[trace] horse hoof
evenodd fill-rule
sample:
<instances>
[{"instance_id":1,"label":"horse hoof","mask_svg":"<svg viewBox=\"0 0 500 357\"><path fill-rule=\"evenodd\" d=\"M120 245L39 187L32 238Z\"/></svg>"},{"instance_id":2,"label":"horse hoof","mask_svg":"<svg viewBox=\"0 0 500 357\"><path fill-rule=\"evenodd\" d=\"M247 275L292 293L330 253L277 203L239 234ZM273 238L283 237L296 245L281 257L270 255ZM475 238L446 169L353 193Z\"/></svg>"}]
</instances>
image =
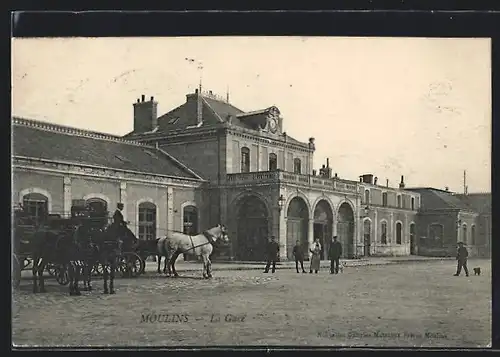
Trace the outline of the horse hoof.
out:
<instances>
[{"instance_id":1,"label":"horse hoof","mask_svg":"<svg viewBox=\"0 0 500 357\"><path fill-rule=\"evenodd\" d=\"M79 291L76 291L75 294L76 296L80 296L83 294Z\"/></svg>"},{"instance_id":2,"label":"horse hoof","mask_svg":"<svg viewBox=\"0 0 500 357\"><path fill-rule=\"evenodd\" d=\"M112 290L108 293L110 294L114 294L117 293L113 290Z\"/></svg>"},{"instance_id":3,"label":"horse hoof","mask_svg":"<svg viewBox=\"0 0 500 357\"><path fill-rule=\"evenodd\" d=\"M108 294L110 293L106 290L102 293L104 294Z\"/></svg>"}]
</instances>

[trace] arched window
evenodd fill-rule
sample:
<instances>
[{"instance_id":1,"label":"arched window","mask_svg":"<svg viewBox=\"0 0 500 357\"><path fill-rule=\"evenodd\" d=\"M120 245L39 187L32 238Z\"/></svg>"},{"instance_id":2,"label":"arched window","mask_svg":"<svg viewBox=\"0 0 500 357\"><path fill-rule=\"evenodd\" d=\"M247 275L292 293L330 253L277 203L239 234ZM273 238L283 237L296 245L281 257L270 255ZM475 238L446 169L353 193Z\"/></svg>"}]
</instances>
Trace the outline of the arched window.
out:
<instances>
[{"instance_id":1,"label":"arched window","mask_svg":"<svg viewBox=\"0 0 500 357\"><path fill-rule=\"evenodd\" d=\"M398 244L402 244L402 224L399 222L397 222L396 225L396 243Z\"/></svg>"},{"instance_id":2,"label":"arched window","mask_svg":"<svg viewBox=\"0 0 500 357\"><path fill-rule=\"evenodd\" d=\"M466 244L468 243L467 230L467 226L465 223L463 226L463 236L462 241Z\"/></svg>"},{"instance_id":3,"label":"arched window","mask_svg":"<svg viewBox=\"0 0 500 357\"><path fill-rule=\"evenodd\" d=\"M301 160L299 158L295 158L294 161L294 173L299 174L301 174Z\"/></svg>"},{"instance_id":4,"label":"arched window","mask_svg":"<svg viewBox=\"0 0 500 357\"><path fill-rule=\"evenodd\" d=\"M241 149L241 173L250 172L250 152L249 148L245 147L244 147L242 148Z\"/></svg>"},{"instance_id":5,"label":"arched window","mask_svg":"<svg viewBox=\"0 0 500 357\"><path fill-rule=\"evenodd\" d=\"M382 195L382 205L385 207L387 207L388 202L387 199L387 192L383 192Z\"/></svg>"},{"instance_id":6,"label":"arched window","mask_svg":"<svg viewBox=\"0 0 500 357\"><path fill-rule=\"evenodd\" d=\"M183 232L186 234L197 234L198 232L198 217L197 208L194 206L190 205L183 208Z\"/></svg>"},{"instance_id":7,"label":"arched window","mask_svg":"<svg viewBox=\"0 0 500 357\"><path fill-rule=\"evenodd\" d=\"M387 222L383 221L381 223L381 243L383 244L387 244Z\"/></svg>"},{"instance_id":8,"label":"arched window","mask_svg":"<svg viewBox=\"0 0 500 357\"><path fill-rule=\"evenodd\" d=\"M269 171L273 171L277 170L277 155L273 153L272 153L270 154L269 155Z\"/></svg>"},{"instance_id":9,"label":"arched window","mask_svg":"<svg viewBox=\"0 0 500 357\"><path fill-rule=\"evenodd\" d=\"M30 218L34 220L37 225L44 221L48 216L48 199L45 195L38 193L30 193L23 196L23 206L25 211Z\"/></svg>"},{"instance_id":10,"label":"arched window","mask_svg":"<svg viewBox=\"0 0 500 357\"><path fill-rule=\"evenodd\" d=\"M138 215L138 225L139 231L138 238L145 240L151 240L156 239L156 204L149 202L143 202L139 204Z\"/></svg>"},{"instance_id":11,"label":"arched window","mask_svg":"<svg viewBox=\"0 0 500 357\"><path fill-rule=\"evenodd\" d=\"M370 192L369 190L365 190L364 195L364 203L368 205L369 203L370 205Z\"/></svg>"},{"instance_id":12,"label":"arched window","mask_svg":"<svg viewBox=\"0 0 500 357\"><path fill-rule=\"evenodd\" d=\"M471 228L471 245L476 245L475 227L475 225L472 225Z\"/></svg>"},{"instance_id":13,"label":"arched window","mask_svg":"<svg viewBox=\"0 0 500 357\"><path fill-rule=\"evenodd\" d=\"M400 208L401 208L402 203L401 202L401 195L398 195L397 198L397 207Z\"/></svg>"},{"instance_id":14,"label":"arched window","mask_svg":"<svg viewBox=\"0 0 500 357\"><path fill-rule=\"evenodd\" d=\"M411 210L415 210L415 199L413 196L411 199Z\"/></svg>"}]
</instances>

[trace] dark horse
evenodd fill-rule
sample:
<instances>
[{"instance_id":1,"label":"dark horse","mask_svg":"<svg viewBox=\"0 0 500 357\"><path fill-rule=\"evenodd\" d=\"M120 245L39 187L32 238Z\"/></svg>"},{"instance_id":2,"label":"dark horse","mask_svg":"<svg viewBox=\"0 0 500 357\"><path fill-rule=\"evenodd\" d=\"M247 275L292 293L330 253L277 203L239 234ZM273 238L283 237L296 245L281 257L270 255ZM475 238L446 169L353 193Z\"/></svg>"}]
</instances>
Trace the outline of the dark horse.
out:
<instances>
[{"instance_id":1,"label":"dark horse","mask_svg":"<svg viewBox=\"0 0 500 357\"><path fill-rule=\"evenodd\" d=\"M93 226L85 226L79 227L77 236L79 241L87 243L81 244L91 248L85 252L85 262L83 270L84 290L92 291L91 281L92 269L96 264L100 264L103 268L104 294L114 294L114 280L119 258L121 257L123 251L127 251L132 248L136 243L137 239L133 233L126 227L116 227L111 225L106 228L101 228ZM108 287L108 278L109 280L109 290Z\"/></svg>"},{"instance_id":2,"label":"dark horse","mask_svg":"<svg viewBox=\"0 0 500 357\"><path fill-rule=\"evenodd\" d=\"M81 253L83 250L76 238L76 228L68 224L61 224L57 228L51 227L43 227L38 229L35 233L31 245L32 249L33 265L32 271L33 277L33 293L45 292L44 280L43 273L48 263L56 264L68 270L69 284L69 291L70 295L81 295L78 286L82 257Z\"/></svg>"}]
</instances>

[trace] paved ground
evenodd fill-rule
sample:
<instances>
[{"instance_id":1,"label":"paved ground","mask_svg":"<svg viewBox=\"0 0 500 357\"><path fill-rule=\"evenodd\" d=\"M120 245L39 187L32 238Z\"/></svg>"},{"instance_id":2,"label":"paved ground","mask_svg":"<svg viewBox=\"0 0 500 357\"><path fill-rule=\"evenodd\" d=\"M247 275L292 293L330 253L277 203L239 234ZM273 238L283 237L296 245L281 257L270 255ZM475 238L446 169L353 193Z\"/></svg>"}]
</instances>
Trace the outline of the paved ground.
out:
<instances>
[{"instance_id":1,"label":"paved ground","mask_svg":"<svg viewBox=\"0 0 500 357\"><path fill-rule=\"evenodd\" d=\"M297 274L291 269L278 270L276 274L267 274L254 270L217 270L217 264L213 265L215 277L210 281L199 279L201 271L187 262L180 278L170 279L151 273L139 278L116 280L117 295L102 295L102 280L94 283L95 291L76 297L67 296L67 287L62 287L53 281L47 285L49 292L35 295L31 293L31 281L23 280L19 291L13 293L13 342L17 345L60 346L64 345L121 346L145 345L166 346L253 345L420 346L467 347L488 346L491 334L491 277L490 260L470 260L469 267L480 265L483 272L482 276L454 277L455 261L446 260L400 264L347 267L343 274L331 275L324 270L317 274Z\"/></svg>"}]
</instances>

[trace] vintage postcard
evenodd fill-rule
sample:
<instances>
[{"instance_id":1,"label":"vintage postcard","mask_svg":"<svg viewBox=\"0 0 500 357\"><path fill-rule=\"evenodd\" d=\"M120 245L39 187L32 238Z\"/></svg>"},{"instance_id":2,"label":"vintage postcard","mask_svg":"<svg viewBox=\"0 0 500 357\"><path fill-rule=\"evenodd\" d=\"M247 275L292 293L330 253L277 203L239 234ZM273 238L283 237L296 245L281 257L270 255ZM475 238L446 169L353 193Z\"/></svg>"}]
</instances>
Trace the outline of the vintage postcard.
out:
<instances>
[{"instance_id":1,"label":"vintage postcard","mask_svg":"<svg viewBox=\"0 0 500 357\"><path fill-rule=\"evenodd\" d=\"M14 346L43 346L174 347L216 346L491 347L491 41L486 38L268 37L154 37L148 38L16 38L12 40L12 247L12 341Z\"/></svg>"}]
</instances>

